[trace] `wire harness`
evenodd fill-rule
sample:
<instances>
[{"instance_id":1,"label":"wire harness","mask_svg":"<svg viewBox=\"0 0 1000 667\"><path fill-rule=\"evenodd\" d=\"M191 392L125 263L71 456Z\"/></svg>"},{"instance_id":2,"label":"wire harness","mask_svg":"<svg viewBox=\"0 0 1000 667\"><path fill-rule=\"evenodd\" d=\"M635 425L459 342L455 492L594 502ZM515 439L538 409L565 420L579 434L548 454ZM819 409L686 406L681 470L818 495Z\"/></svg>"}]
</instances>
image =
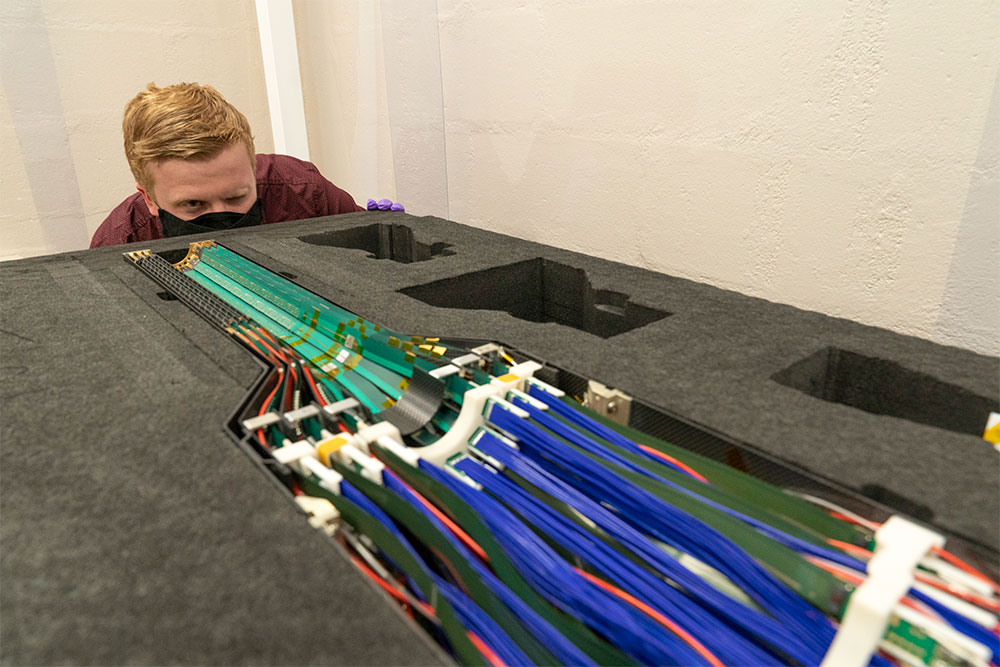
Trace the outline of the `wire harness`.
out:
<instances>
[{"instance_id":1,"label":"wire harness","mask_svg":"<svg viewBox=\"0 0 1000 667\"><path fill-rule=\"evenodd\" d=\"M899 516L881 525L826 501L784 492L716 462L600 417L536 376L544 367L533 359L514 359L495 342L468 348L432 337L399 335L344 309L214 242L200 242L175 266L146 250L125 254L137 267L255 355L269 370L233 428L294 498L311 525L331 536L365 575L462 664L651 664L996 665L999 648L1000 584L945 550L942 537Z\"/></svg>"}]
</instances>

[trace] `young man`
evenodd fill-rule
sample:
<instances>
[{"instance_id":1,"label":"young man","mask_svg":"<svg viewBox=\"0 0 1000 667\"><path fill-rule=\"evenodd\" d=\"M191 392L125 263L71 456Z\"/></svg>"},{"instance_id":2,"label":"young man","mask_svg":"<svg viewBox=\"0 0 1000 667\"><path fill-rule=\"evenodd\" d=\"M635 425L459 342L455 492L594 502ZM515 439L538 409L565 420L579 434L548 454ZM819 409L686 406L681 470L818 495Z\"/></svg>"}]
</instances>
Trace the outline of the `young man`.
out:
<instances>
[{"instance_id":1,"label":"young man","mask_svg":"<svg viewBox=\"0 0 1000 667\"><path fill-rule=\"evenodd\" d=\"M361 211L351 196L324 178L313 164L284 155L256 155L248 120L213 87L186 82L161 88L151 83L124 108L123 127L125 153L139 192L118 205L97 229L91 241L91 248L182 235Z\"/></svg>"}]
</instances>

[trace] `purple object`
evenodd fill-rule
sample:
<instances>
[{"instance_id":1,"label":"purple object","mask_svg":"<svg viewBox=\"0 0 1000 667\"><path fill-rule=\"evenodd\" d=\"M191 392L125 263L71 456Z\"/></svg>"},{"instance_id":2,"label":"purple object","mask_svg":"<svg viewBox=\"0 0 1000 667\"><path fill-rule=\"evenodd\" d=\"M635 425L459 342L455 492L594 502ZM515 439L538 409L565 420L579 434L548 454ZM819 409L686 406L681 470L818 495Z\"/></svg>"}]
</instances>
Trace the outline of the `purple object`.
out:
<instances>
[{"instance_id":1,"label":"purple object","mask_svg":"<svg viewBox=\"0 0 1000 667\"><path fill-rule=\"evenodd\" d=\"M389 199L384 198L376 202L374 199L368 199L367 204L367 210L373 211L377 210L381 210L383 211L388 210L405 212L405 209L402 204L396 203Z\"/></svg>"}]
</instances>

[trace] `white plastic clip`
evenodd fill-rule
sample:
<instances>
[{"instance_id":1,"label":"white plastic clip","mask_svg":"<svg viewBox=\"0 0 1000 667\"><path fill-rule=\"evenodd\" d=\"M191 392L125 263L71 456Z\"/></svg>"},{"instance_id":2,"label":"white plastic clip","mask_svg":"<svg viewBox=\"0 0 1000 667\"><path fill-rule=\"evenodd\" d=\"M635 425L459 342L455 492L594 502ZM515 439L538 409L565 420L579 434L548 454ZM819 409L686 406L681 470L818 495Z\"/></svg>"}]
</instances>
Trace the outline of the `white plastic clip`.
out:
<instances>
[{"instance_id":1,"label":"white plastic clip","mask_svg":"<svg viewBox=\"0 0 1000 667\"><path fill-rule=\"evenodd\" d=\"M324 498L306 495L295 496L296 502L306 514L310 525L325 532L329 535L333 535L336 530L339 513L332 503Z\"/></svg>"},{"instance_id":2,"label":"white plastic clip","mask_svg":"<svg viewBox=\"0 0 1000 667\"><path fill-rule=\"evenodd\" d=\"M868 663L885 633L894 608L907 593L914 581L914 569L922 557L934 547L943 547L944 537L898 516L891 516L876 533L876 550L868 565L868 577L851 596L840 627L820 667L862 667Z\"/></svg>"},{"instance_id":3,"label":"white plastic clip","mask_svg":"<svg viewBox=\"0 0 1000 667\"><path fill-rule=\"evenodd\" d=\"M472 388L463 395L462 406L458 417L446 433L436 443L417 449L420 458L441 466L452 456L466 447L469 439L479 427L484 426L483 411L489 398L504 396L508 390L522 386L524 381L542 367L535 361L526 361L511 367L508 373L503 376L492 379L490 383Z\"/></svg>"},{"instance_id":4,"label":"white plastic clip","mask_svg":"<svg viewBox=\"0 0 1000 667\"><path fill-rule=\"evenodd\" d=\"M381 438L386 437L402 442L401 434L396 426L387 421L382 421L366 427L359 429L354 440L359 447L368 453L370 453L369 447L370 443L380 441Z\"/></svg>"}]
</instances>

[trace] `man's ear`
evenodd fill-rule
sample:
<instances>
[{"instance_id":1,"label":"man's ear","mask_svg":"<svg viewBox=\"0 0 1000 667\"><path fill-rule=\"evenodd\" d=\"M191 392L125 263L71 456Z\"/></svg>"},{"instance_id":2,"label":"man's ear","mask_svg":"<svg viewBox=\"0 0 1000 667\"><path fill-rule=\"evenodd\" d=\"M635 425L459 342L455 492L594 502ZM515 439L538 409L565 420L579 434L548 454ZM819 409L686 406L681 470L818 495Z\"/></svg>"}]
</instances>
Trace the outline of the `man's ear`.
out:
<instances>
[{"instance_id":1,"label":"man's ear","mask_svg":"<svg viewBox=\"0 0 1000 667\"><path fill-rule=\"evenodd\" d=\"M137 183L136 186L137 190L142 194L144 201L151 215L155 217L158 216L158 212L159 208L146 191Z\"/></svg>"}]
</instances>

